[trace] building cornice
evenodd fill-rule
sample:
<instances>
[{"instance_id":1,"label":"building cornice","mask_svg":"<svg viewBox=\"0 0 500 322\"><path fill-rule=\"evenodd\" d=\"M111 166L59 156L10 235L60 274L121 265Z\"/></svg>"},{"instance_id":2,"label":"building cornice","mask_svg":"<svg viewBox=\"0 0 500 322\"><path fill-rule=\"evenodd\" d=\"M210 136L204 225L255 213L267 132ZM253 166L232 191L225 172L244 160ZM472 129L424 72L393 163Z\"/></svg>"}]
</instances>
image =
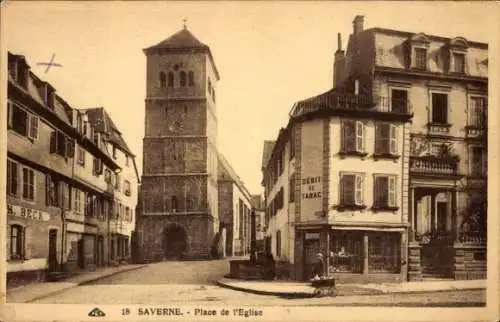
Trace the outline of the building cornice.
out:
<instances>
[{"instance_id":1,"label":"building cornice","mask_svg":"<svg viewBox=\"0 0 500 322\"><path fill-rule=\"evenodd\" d=\"M488 83L488 78L486 77L465 75L459 74L450 74L436 73L427 71L423 71L406 69L387 67L375 66L374 72L379 74L388 75L394 75L410 77L428 79L433 79L441 81L457 81L461 82L482 83Z\"/></svg>"}]
</instances>

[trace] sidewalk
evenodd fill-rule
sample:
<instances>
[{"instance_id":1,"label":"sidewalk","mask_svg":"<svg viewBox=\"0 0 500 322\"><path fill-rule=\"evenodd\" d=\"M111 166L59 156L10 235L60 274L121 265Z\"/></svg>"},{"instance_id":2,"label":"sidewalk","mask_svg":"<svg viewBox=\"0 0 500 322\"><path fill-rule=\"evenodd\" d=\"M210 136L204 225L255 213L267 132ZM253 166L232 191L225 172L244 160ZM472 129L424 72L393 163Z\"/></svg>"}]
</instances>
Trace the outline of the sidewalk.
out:
<instances>
[{"instance_id":1,"label":"sidewalk","mask_svg":"<svg viewBox=\"0 0 500 322\"><path fill-rule=\"evenodd\" d=\"M370 295L400 293L418 293L461 290L469 290L486 289L487 280L467 280L463 281L447 280L445 281L433 281L377 284L338 284L336 287L336 296L363 295ZM311 297L315 289L308 282L276 281L251 281L226 278L217 281L217 285L235 290L251 293L265 295L271 295L287 297Z\"/></svg>"},{"instance_id":2,"label":"sidewalk","mask_svg":"<svg viewBox=\"0 0 500 322\"><path fill-rule=\"evenodd\" d=\"M45 297L50 296L68 289L93 282L103 278L109 277L124 272L139 269L147 265L134 265L130 264L116 267L109 267L99 268L93 271L78 273L61 281L55 282L35 283L22 286L7 290L6 301L12 303L25 303L32 302Z\"/></svg>"}]
</instances>

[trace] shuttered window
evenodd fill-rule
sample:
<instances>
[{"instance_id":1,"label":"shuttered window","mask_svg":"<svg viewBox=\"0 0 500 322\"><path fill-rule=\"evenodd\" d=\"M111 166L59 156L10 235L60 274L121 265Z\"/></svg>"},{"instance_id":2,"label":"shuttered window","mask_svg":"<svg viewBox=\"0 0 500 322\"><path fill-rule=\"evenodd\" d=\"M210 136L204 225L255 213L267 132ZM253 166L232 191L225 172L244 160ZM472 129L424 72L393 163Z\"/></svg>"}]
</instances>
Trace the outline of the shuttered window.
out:
<instances>
[{"instance_id":1,"label":"shuttered window","mask_svg":"<svg viewBox=\"0 0 500 322\"><path fill-rule=\"evenodd\" d=\"M443 93L432 93L432 120L431 120L433 124L448 124L448 95Z\"/></svg>"},{"instance_id":2,"label":"shuttered window","mask_svg":"<svg viewBox=\"0 0 500 322\"><path fill-rule=\"evenodd\" d=\"M25 249L25 230L23 226L17 225L11 225L8 230L9 236L8 240L9 242L8 248L9 250L9 258L12 260L19 260L24 259Z\"/></svg>"},{"instance_id":3,"label":"shuttered window","mask_svg":"<svg viewBox=\"0 0 500 322\"><path fill-rule=\"evenodd\" d=\"M33 170L23 166L22 171L22 195L23 199L31 201L35 201L35 174Z\"/></svg>"},{"instance_id":4,"label":"shuttered window","mask_svg":"<svg viewBox=\"0 0 500 322\"><path fill-rule=\"evenodd\" d=\"M387 123L376 123L375 147L375 154L397 154L397 128L395 125Z\"/></svg>"},{"instance_id":5,"label":"shuttered window","mask_svg":"<svg viewBox=\"0 0 500 322\"><path fill-rule=\"evenodd\" d=\"M365 141L365 131L364 124L359 121L342 121L342 152L358 152L362 153L365 149L364 145Z\"/></svg>"},{"instance_id":6,"label":"shuttered window","mask_svg":"<svg viewBox=\"0 0 500 322\"><path fill-rule=\"evenodd\" d=\"M374 205L377 207L396 207L396 177L391 175L376 175L374 179Z\"/></svg>"},{"instance_id":7,"label":"shuttered window","mask_svg":"<svg viewBox=\"0 0 500 322\"><path fill-rule=\"evenodd\" d=\"M341 196L341 205L348 205L346 206L355 205L363 205L364 199L363 191L364 187L364 179L362 174L341 174L341 182L340 186Z\"/></svg>"},{"instance_id":8,"label":"shuttered window","mask_svg":"<svg viewBox=\"0 0 500 322\"><path fill-rule=\"evenodd\" d=\"M7 193L10 195L17 196L18 194L18 176L19 172L17 163L11 160L7 160Z\"/></svg>"}]
</instances>

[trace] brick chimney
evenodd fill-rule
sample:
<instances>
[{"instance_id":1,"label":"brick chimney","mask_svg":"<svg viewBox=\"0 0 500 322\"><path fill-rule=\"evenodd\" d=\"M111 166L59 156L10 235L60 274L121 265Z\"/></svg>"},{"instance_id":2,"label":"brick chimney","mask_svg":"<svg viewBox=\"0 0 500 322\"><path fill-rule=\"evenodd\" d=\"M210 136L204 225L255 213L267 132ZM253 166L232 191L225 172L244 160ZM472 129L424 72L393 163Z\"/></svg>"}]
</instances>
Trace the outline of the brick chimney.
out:
<instances>
[{"instance_id":1,"label":"brick chimney","mask_svg":"<svg viewBox=\"0 0 500 322\"><path fill-rule=\"evenodd\" d=\"M358 15L354 18L353 23L353 34L356 34L362 32L364 28L364 16L360 15Z\"/></svg>"},{"instance_id":2,"label":"brick chimney","mask_svg":"<svg viewBox=\"0 0 500 322\"><path fill-rule=\"evenodd\" d=\"M333 87L335 88L341 86L345 79L345 53L342 49L342 42L341 35L339 32L337 36L338 47L335 53L334 57L333 80Z\"/></svg>"}]
</instances>

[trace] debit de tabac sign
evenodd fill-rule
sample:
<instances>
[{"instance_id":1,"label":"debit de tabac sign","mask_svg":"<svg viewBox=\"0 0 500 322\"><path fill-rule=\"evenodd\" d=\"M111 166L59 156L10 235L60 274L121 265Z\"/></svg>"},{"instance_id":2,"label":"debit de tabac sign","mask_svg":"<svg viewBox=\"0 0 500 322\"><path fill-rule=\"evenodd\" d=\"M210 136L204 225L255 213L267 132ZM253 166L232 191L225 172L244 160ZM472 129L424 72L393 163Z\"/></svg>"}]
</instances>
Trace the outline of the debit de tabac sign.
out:
<instances>
[{"instance_id":1,"label":"debit de tabac sign","mask_svg":"<svg viewBox=\"0 0 500 322\"><path fill-rule=\"evenodd\" d=\"M7 204L7 213L8 215L22 218L43 221L49 221L50 219L50 214L46 212L41 211L34 209L29 208L16 205Z\"/></svg>"}]
</instances>

